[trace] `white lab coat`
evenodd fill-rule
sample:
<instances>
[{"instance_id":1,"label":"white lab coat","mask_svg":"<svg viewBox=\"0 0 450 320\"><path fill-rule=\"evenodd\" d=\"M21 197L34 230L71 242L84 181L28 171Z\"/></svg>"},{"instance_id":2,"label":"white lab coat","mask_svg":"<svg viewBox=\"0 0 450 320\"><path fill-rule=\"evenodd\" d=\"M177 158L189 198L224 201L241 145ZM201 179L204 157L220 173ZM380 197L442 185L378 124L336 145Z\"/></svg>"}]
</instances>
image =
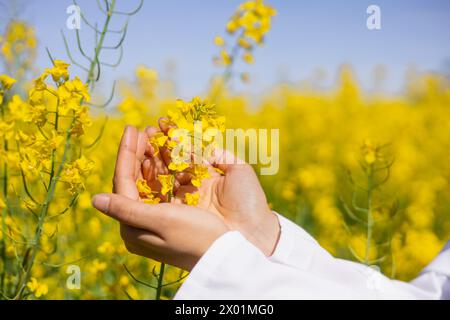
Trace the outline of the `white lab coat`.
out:
<instances>
[{"instance_id":1,"label":"white lab coat","mask_svg":"<svg viewBox=\"0 0 450 320\"><path fill-rule=\"evenodd\" d=\"M284 217L279 216L281 231L279 242L273 255L268 258L237 231L227 232L215 241L196 265L177 293L174 299L450 299L450 241L430 265L414 280L409 283L389 279L374 269L358 263L335 258L319 245L307 232Z\"/></svg>"}]
</instances>

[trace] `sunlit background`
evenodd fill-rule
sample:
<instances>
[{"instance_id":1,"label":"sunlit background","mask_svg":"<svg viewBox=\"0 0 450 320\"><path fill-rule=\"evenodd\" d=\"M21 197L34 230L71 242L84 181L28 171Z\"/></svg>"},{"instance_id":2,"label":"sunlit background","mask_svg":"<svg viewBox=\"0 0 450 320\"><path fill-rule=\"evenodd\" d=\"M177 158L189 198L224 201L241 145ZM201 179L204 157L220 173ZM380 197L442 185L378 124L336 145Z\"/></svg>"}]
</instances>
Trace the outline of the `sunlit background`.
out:
<instances>
[{"instance_id":1,"label":"sunlit background","mask_svg":"<svg viewBox=\"0 0 450 320\"><path fill-rule=\"evenodd\" d=\"M0 137L0 299L171 299L187 275L185 271L127 253L116 222L98 213L91 205L92 194L110 191L118 143L124 127L130 124L142 129L177 108L177 97L189 101L197 95L213 104L221 121L225 116L227 128L280 129L279 154L280 165L278 174L260 177L271 207L306 229L334 256L378 267L388 278L412 280L435 256L450 237L450 45L448 41L450 26L450 1L251 1L240 7L240 0L204 1L146 1L137 13L128 17L119 13L132 11L140 4L138 0L118 0L107 30L120 30L129 21L124 41L120 42L121 34L107 33L103 47L122 44L123 55L117 67L111 68L98 63L114 63L120 55L120 48L94 53L96 43L93 31L82 19L78 44L76 31L66 28L68 0L0 1L0 96L1 100ZM107 21L104 11L105 1L111 5L115 0L78 0L81 11L90 24L101 30ZM381 30L369 30L366 25L368 5L377 4L381 10ZM80 271L81 287L67 279L76 270ZM253 44L238 42L236 32L246 34L249 28L253 33L245 39ZM256 9L260 13L243 19L239 14ZM76 62L91 71L89 76ZM233 45L240 50L233 54Z\"/></svg>"}]
</instances>

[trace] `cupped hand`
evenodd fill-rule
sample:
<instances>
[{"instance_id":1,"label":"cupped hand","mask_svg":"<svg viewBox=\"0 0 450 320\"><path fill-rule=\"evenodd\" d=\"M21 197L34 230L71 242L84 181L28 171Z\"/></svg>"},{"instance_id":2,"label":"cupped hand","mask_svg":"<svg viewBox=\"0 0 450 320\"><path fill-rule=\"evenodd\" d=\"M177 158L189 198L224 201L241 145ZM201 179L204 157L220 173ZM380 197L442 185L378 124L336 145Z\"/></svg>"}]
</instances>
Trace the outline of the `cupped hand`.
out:
<instances>
[{"instance_id":1,"label":"cupped hand","mask_svg":"<svg viewBox=\"0 0 450 320\"><path fill-rule=\"evenodd\" d=\"M277 217L269 208L264 192L252 167L232 154L223 150L216 150L212 158L206 161L211 177L203 180L201 186L197 188L193 186L191 182L192 176L186 173L176 175L175 200L179 202L184 198L184 193L198 192L201 196L197 207L215 214L223 220L230 229L239 231L251 242L268 256L272 254L276 246L280 232L280 228ZM167 167L170 162L170 152L164 148L158 151L150 150L150 159L144 161L143 176L152 188L158 190L157 174L167 174ZM166 119L160 119L159 128L149 127L145 130L149 137L160 131L167 133L169 129ZM223 174L213 169L218 168Z\"/></svg>"},{"instance_id":2,"label":"cupped hand","mask_svg":"<svg viewBox=\"0 0 450 320\"><path fill-rule=\"evenodd\" d=\"M216 215L201 208L174 203L146 204L140 200L136 184L137 179L143 178L142 171L146 158L145 154L148 147L148 133L138 132L135 127L127 126L122 137L117 158L113 184L115 194L100 194L93 197L93 206L105 214L121 222L121 235L128 250L133 253L151 258L177 266L190 271L196 263L214 241L229 230L226 224Z\"/></svg>"}]
</instances>

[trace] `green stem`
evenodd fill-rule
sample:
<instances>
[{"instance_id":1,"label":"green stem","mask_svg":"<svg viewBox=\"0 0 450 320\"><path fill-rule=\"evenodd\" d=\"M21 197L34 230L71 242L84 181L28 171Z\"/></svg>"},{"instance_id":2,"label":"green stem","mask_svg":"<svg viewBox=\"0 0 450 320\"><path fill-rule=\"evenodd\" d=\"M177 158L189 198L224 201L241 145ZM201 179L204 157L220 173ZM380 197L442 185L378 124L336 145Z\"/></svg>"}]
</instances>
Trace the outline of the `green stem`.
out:
<instances>
[{"instance_id":1,"label":"green stem","mask_svg":"<svg viewBox=\"0 0 450 320\"><path fill-rule=\"evenodd\" d=\"M52 158L52 171L50 177L49 185L44 204L41 209L39 216L38 224L33 243L30 260L28 262L26 267L24 276L19 280L16 292L16 299L22 299L25 287L30 277L33 266L37 255L44 222L47 215L49 206L54 196L56 185L63 170L65 162L67 158L70 147L71 137L71 131L76 119L74 118L69 129L67 130L65 147L60 164L55 174L54 169L55 151L53 151ZM99 62L98 58L102 49L104 40L110 21L115 4L115 0L112 0L110 6L110 10L105 21L100 39L95 49L94 54L95 54L89 69L86 83L93 90L93 80L94 82L93 73L95 68ZM58 112L56 112L55 128L58 129Z\"/></svg>"},{"instance_id":2,"label":"green stem","mask_svg":"<svg viewBox=\"0 0 450 320\"><path fill-rule=\"evenodd\" d=\"M4 292L5 283L6 269L6 231L7 202L7 198L8 176L8 169L6 160L5 159L3 169L3 192L4 200L6 207L2 211L2 234L1 255L3 263L3 270L1 271L0 286L2 292ZM3 145L5 153L8 151L8 143L6 137L4 137L4 143ZM1 114L3 120L5 114L4 108L5 104L4 103L1 109Z\"/></svg>"},{"instance_id":3,"label":"green stem","mask_svg":"<svg viewBox=\"0 0 450 320\"><path fill-rule=\"evenodd\" d=\"M91 85L91 90L93 89L94 83L94 70L97 65L99 62L99 56L102 49L103 43L107 32L111 17L112 17L112 13L114 10L116 0L112 0L109 9L99 40L94 50L94 59L93 59L88 72L87 84Z\"/></svg>"},{"instance_id":4,"label":"green stem","mask_svg":"<svg viewBox=\"0 0 450 320\"><path fill-rule=\"evenodd\" d=\"M31 271L34 265L38 251L44 223L48 212L49 207L54 196L56 186L64 166L70 147L71 130L74 123L73 121L66 134L66 141L62 158L55 175L55 150L52 151L52 165L49 181L49 186L44 203L41 209L38 219L38 223L31 249L30 258L25 267L25 275L19 280L16 292L16 299L22 299L25 287L31 275ZM58 111L55 118L55 129L58 129Z\"/></svg>"},{"instance_id":5,"label":"green stem","mask_svg":"<svg viewBox=\"0 0 450 320\"><path fill-rule=\"evenodd\" d=\"M367 205L367 219L366 242L366 249L364 263L369 266L370 258L370 252L372 239L373 217L372 207L373 185L372 187L373 181L372 183L373 177L373 171L371 166L369 169L368 179L367 198L368 207Z\"/></svg>"},{"instance_id":6,"label":"green stem","mask_svg":"<svg viewBox=\"0 0 450 320\"><path fill-rule=\"evenodd\" d=\"M230 54L231 58L231 62L226 67L222 75L223 83L224 87L226 85L231 78L233 67L233 65L237 58L240 48L239 44L240 43L236 42L233 47ZM218 88L215 88L215 90L212 94L210 99L214 102L216 100L219 93ZM242 36L243 32L236 38L238 39Z\"/></svg>"},{"instance_id":7,"label":"green stem","mask_svg":"<svg viewBox=\"0 0 450 320\"><path fill-rule=\"evenodd\" d=\"M160 300L163 286L163 281L165 269L165 263L161 263L160 265L160 269L158 275L158 279L156 293L155 299L158 300Z\"/></svg>"},{"instance_id":8,"label":"green stem","mask_svg":"<svg viewBox=\"0 0 450 320\"><path fill-rule=\"evenodd\" d=\"M163 286L163 282L165 269L165 263L161 263L160 266L160 268L157 279L157 285L155 298L156 300L160 300ZM168 203L170 203L173 197L173 189L169 191L168 198ZM173 172L171 176L172 184L172 186L175 178L175 174Z\"/></svg>"}]
</instances>

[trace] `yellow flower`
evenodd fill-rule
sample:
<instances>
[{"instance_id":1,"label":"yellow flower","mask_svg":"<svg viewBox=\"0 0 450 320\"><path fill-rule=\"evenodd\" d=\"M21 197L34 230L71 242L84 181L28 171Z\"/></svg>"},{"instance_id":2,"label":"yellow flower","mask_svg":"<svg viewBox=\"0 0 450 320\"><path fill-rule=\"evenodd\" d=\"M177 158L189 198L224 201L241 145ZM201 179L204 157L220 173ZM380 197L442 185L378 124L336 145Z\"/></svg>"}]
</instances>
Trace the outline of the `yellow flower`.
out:
<instances>
[{"instance_id":1,"label":"yellow flower","mask_svg":"<svg viewBox=\"0 0 450 320\"><path fill-rule=\"evenodd\" d=\"M8 257L14 257L16 253L16 249L14 245L11 244L6 247L6 253Z\"/></svg>"},{"instance_id":2,"label":"yellow flower","mask_svg":"<svg viewBox=\"0 0 450 320\"><path fill-rule=\"evenodd\" d=\"M14 84L17 81L7 75L3 74L1 75L0 76L0 83L3 87L5 89L11 89L11 88Z\"/></svg>"},{"instance_id":3,"label":"yellow flower","mask_svg":"<svg viewBox=\"0 0 450 320\"><path fill-rule=\"evenodd\" d=\"M55 150L62 146L65 141L65 137L64 136L57 133L54 129L51 133L51 137L47 142L48 145L50 149ZM93 168L93 164L92 162L86 163L87 159L83 157L81 157L83 158L78 160L78 165L83 167L84 172L85 171L89 171Z\"/></svg>"},{"instance_id":4,"label":"yellow flower","mask_svg":"<svg viewBox=\"0 0 450 320\"><path fill-rule=\"evenodd\" d=\"M64 83L64 86L69 92L77 94L83 98L85 102L88 102L90 98L90 95L88 91L87 85L86 85L77 77L75 77L72 81L68 81Z\"/></svg>"},{"instance_id":5,"label":"yellow flower","mask_svg":"<svg viewBox=\"0 0 450 320\"><path fill-rule=\"evenodd\" d=\"M47 84L45 83L46 77L47 79L48 74L45 73L43 74L34 80L34 90L38 91L42 91L46 89L47 89Z\"/></svg>"},{"instance_id":6,"label":"yellow flower","mask_svg":"<svg viewBox=\"0 0 450 320\"><path fill-rule=\"evenodd\" d=\"M193 125L192 121L188 121L188 120L181 112L177 111L168 110L167 114L169 119L169 122L173 123L178 129L185 129L189 131L193 131ZM173 127L168 133L169 137L171 137L171 133L173 132Z\"/></svg>"},{"instance_id":7,"label":"yellow flower","mask_svg":"<svg viewBox=\"0 0 450 320\"><path fill-rule=\"evenodd\" d=\"M242 57L245 62L249 64L253 64L254 60L253 55L251 53L247 52L245 52Z\"/></svg>"},{"instance_id":8,"label":"yellow flower","mask_svg":"<svg viewBox=\"0 0 450 320\"><path fill-rule=\"evenodd\" d=\"M48 69L46 70L52 77L55 82L59 82L62 78L65 82L69 79L69 75L68 68L71 65L61 60L54 60L54 66L52 69Z\"/></svg>"},{"instance_id":9,"label":"yellow flower","mask_svg":"<svg viewBox=\"0 0 450 320\"><path fill-rule=\"evenodd\" d=\"M173 190L173 176L171 175L158 175L158 179L160 182L162 186L161 189L161 194L164 195L165 195Z\"/></svg>"},{"instance_id":10,"label":"yellow flower","mask_svg":"<svg viewBox=\"0 0 450 320\"><path fill-rule=\"evenodd\" d=\"M220 36L216 36L214 39L214 44L218 46L224 46L225 44L225 43L224 39Z\"/></svg>"},{"instance_id":11,"label":"yellow flower","mask_svg":"<svg viewBox=\"0 0 450 320\"><path fill-rule=\"evenodd\" d=\"M101 254L113 254L115 252L115 248L110 242L106 241L104 242L97 248L97 252Z\"/></svg>"},{"instance_id":12,"label":"yellow flower","mask_svg":"<svg viewBox=\"0 0 450 320\"><path fill-rule=\"evenodd\" d=\"M79 169L79 171L85 174L89 173L92 169L94 165L93 161L89 160L84 156L81 156L79 159L75 160L74 165L75 167Z\"/></svg>"},{"instance_id":13,"label":"yellow flower","mask_svg":"<svg viewBox=\"0 0 450 320\"><path fill-rule=\"evenodd\" d=\"M92 262L91 271L94 273L101 272L107 269L107 265L105 262L101 262L97 259L96 259Z\"/></svg>"},{"instance_id":14,"label":"yellow flower","mask_svg":"<svg viewBox=\"0 0 450 320\"><path fill-rule=\"evenodd\" d=\"M71 131L71 134L78 136L82 136L83 135L85 131L85 127L88 127L92 125L92 120L89 115L87 106L80 106L75 112L75 122L73 127Z\"/></svg>"},{"instance_id":15,"label":"yellow flower","mask_svg":"<svg viewBox=\"0 0 450 320\"><path fill-rule=\"evenodd\" d=\"M14 95L8 104L8 108L10 113L11 118L16 121L19 121L30 122L32 118L30 111L31 109L30 105L24 101L22 99L19 95Z\"/></svg>"},{"instance_id":16,"label":"yellow flower","mask_svg":"<svg viewBox=\"0 0 450 320\"><path fill-rule=\"evenodd\" d=\"M124 275L122 275L119 280L119 283L121 287L126 287L128 286L130 282L128 277Z\"/></svg>"},{"instance_id":17,"label":"yellow flower","mask_svg":"<svg viewBox=\"0 0 450 320\"><path fill-rule=\"evenodd\" d=\"M47 116L47 109L45 105L39 104L35 104L37 105L30 104L30 109L29 109L31 121L40 127L44 126L44 125L47 121L46 114Z\"/></svg>"},{"instance_id":18,"label":"yellow flower","mask_svg":"<svg viewBox=\"0 0 450 320\"><path fill-rule=\"evenodd\" d=\"M169 137L165 135L161 132L157 132L149 139L149 143L150 143L154 150L154 154L155 156L159 154L159 148L164 146L166 142Z\"/></svg>"},{"instance_id":19,"label":"yellow flower","mask_svg":"<svg viewBox=\"0 0 450 320\"><path fill-rule=\"evenodd\" d=\"M367 164L373 164L376 160L376 154L374 150L371 150L367 152L364 158Z\"/></svg>"},{"instance_id":20,"label":"yellow flower","mask_svg":"<svg viewBox=\"0 0 450 320\"><path fill-rule=\"evenodd\" d=\"M240 18L239 21L240 26L247 30L251 30L254 29L258 21L258 16L252 11L245 11Z\"/></svg>"},{"instance_id":21,"label":"yellow flower","mask_svg":"<svg viewBox=\"0 0 450 320\"><path fill-rule=\"evenodd\" d=\"M6 204L2 198L1 196L0 198L0 210L4 209L5 207L6 209Z\"/></svg>"},{"instance_id":22,"label":"yellow flower","mask_svg":"<svg viewBox=\"0 0 450 320\"><path fill-rule=\"evenodd\" d=\"M88 222L88 229L90 233L94 236L97 236L101 231L101 224L99 219L95 217L92 217Z\"/></svg>"},{"instance_id":23,"label":"yellow flower","mask_svg":"<svg viewBox=\"0 0 450 320\"><path fill-rule=\"evenodd\" d=\"M156 204L160 202L160 198L156 197L155 197L154 193L148 185L146 180L140 179L138 179L136 183L137 188L140 196L141 197L143 202L147 204Z\"/></svg>"},{"instance_id":24,"label":"yellow flower","mask_svg":"<svg viewBox=\"0 0 450 320\"><path fill-rule=\"evenodd\" d=\"M30 292L34 293L35 297L38 298L47 294L48 292L48 287L46 284L42 284L38 282L36 278L32 277L31 277L29 283L28 281L27 286L30 291Z\"/></svg>"},{"instance_id":25,"label":"yellow flower","mask_svg":"<svg viewBox=\"0 0 450 320\"><path fill-rule=\"evenodd\" d=\"M28 134L22 131L23 130L18 130L17 132L16 130L15 138L18 143L25 146L28 146L34 143L36 139L34 135L35 134Z\"/></svg>"},{"instance_id":26,"label":"yellow flower","mask_svg":"<svg viewBox=\"0 0 450 320\"><path fill-rule=\"evenodd\" d=\"M238 30L239 29L239 25L236 20L231 20L227 22L226 29L228 33L232 34Z\"/></svg>"},{"instance_id":27,"label":"yellow flower","mask_svg":"<svg viewBox=\"0 0 450 320\"><path fill-rule=\"evenodd\" d=\"M157 71L154 70L146 67L142 65L141 65L137 67L135 71L136 77L141 80L147 80L153 82L158 80L158 75Z\"/></svg>"},{"instance_id":28,"label":"yellow flower","mask_svg":"<svg viewBox=\"0 0 450 320\"><path fill-rule=\"evenodd\" d=\"M225 172L222 170L216 167L213 167L214 171L215 171L221 175L225 175Z\"/></svg>"},{"instance_id":29,"label":"yellow flower","mask_svg":"<svg viewBox=\"0 0 450 320\"><path fill-rule=\"evenodd\" d=\"M8 139L12 137L14 133L14 123L12 122L8 122L1 120L0 121L0 138L4 138Z\"/></svg>"},{"instance_id":30,"label":"yellow flower","mask_svg":"<svg viewBox=\"0 0 450 320\"><path fill-rule=\"evenodd\" d=\"M148 196L152 194L152 190L151 189L148 185L146 180L142 179L138 179L136 183L137 189L140 195L143 196Z\"/></svg>"},{"instance_id":31,"label":"yellow flower","mask_svg":"<svg viewBox=\"0 0 450 320\"><path fill-rule=\"evenodd\" d=\"M66 164L64 169L61 175L61 181L67 182L70 186L69 191L73 194L83 191L85 188L84 183L85 177L89 174L95 164L83 156L71 163Z\"/></svg>"},{"instance_id":32,"label":"yellow flower","mask_svg":"<svg viewBox=\"0 0 450 320\"><path fill-rule=\"evenodd\" d=\"M147 204L156 204L160 203L161 199L152 195L153 196L143 199L142 201Z\"/></svg>"},{"instance_id":33,"label":"yellow flower","mask_svg":"<svg viewBox=\"0 0 450 320\"><path fill-rule=\"evenodd\" d=\"M192 102L188 103L185 102L181 99L177 99L176 101L176 105L179 110L185 115L190 111L192 110L193 104Z\"/></svg>"},{"instance_id":34,"label":"yellow flower","mask_svg":"<svg viewBox=\"0 0 450 320\"><path fill-rule=\"evenodd\" d=\"M200 196L198 193L190 194L192 193L186 193L185 196L185 201L187 205L196 206L198 204Z\"/></svg>"},{"instance_id":35,"label":"yellow flower","mask_svg":"<svg viewBox=\"0 0 450 320\"><path fill-rule=\"evenodd\" d=\"M226 26L227 33L233 34L239 31L240 35L237 39L237 45L247 50L251 49L254 44L261 44L263 41L266 34L271 28L271 19L276 14L276 10L269 6L264 4L264 1L260 0L253 0L242 3L231 17ZM222 50L220 59L216 57L214 60L216 64L228 65L232 63L234 57L229 55L225 50ZM250 64L253 63L253 58L250 54L246 54L243 58L245 62Z\"/></svg>"},{"instance_id":36,"label":"yellow flower","mask_svg":"<svg viewBox=\"0 0 450 320\"><path fill-rule=\"evenodd\" d=\"M241 36L238 40L238 45L243 48L247 50L252 48L252 46L248 40L242 37Z\"/></svg>"},{"instance_id":37,"label":"yellow flower","mask_svg":"<svg viewBox=\"0 0 450 320\"><path fill-rule=\"evenodd\" d=\"M192 185L197 186L195 187L200 187L201 185L202 180L203 180L210 177L210 174L207 167L205 166L199 165L195 165L194 168L194 176L191 181Z\"/></svg>"},{"instance_id":38,"label":"yellow flower","mask_svg":"<svg viewBox=\"0 0 450 320\"><path fill-rule=\"evenodd\" d=\"M380 148L376 145L372 144L372 142L368 140L365 140L362 147L362 151L364 160L368 165L371 165L378 161L382 161L383 160L383 156L380 151Z\"/></svg>"},{"instance_id":39,"label":"yellow flower","mask_svg":"<svg viewBox=\"0 0 450 320\"><path fill-rule=\"evenodd\" d=\"M168 165L169 170L179 172L181 172L188 168L190 166L189 163L188 163L181 161L179 162L173 161Z\"/></svg>"},{"instance_id":40,"label":"yellow flower","mask_svg":"<svg viewBox=\"0 0 450 320\"><path fill-rule=\"evenodd\" d=\"M131 285L132 286L128 286L126 291L127 293L132 299L137 300L141 299L138 291L135 287Z\"/></svg>"},{"instance_id":41,"label":"yellow flower","mask_svg":"<svg viewBox=\"0 0 450 320\"><path fill-rule=\"evenodd\" d=\"M226 50L221 50L220 54L221 56L223 65L225 65L226 66L231 64L232 60L232 58Z\"/></svg>"}]
</instances>

